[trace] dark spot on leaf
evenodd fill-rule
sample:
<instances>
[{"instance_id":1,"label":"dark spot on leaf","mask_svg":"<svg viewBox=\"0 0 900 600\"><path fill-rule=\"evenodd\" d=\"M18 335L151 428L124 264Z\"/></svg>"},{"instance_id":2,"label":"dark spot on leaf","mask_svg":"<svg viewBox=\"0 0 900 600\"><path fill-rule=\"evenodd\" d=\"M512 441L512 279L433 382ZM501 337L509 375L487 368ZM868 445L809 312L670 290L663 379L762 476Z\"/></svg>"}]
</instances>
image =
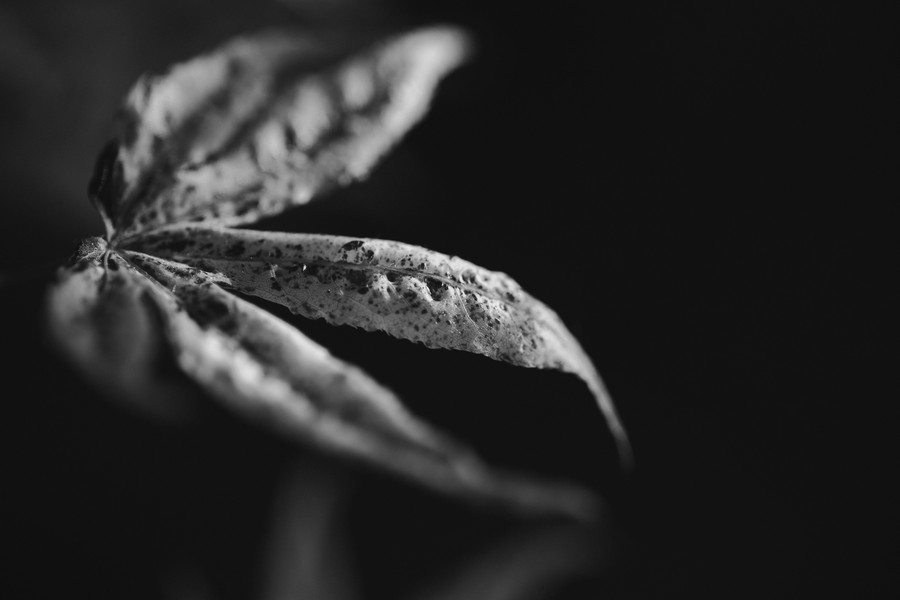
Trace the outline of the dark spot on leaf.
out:
<instances>
[{"instance_id":1,"label":"dark spot on leaf","mask_svg":"<svg viewBox=\"0 0 900 600\"><path fill-rule=\"evenodd\" d=\"M365 242L361 240L355 240L345 244L339 249L343 251L348 251L355 250L362 246Z\"/></svg>"},{"instance_id":2,"label":"dark spot on leaf","mask_svg":"<svg viewBox=\"0 0 900 600\"><path fill-rule=\"evenodd\" d=\"M238 241L233 244L227 248L224 252L226 256L231 257L236 257L242 255L245 251L245 246L243 242Z\"/></svg>"},{"instance_id":3,"label":"dark spot on leaf","mask_svg":"<svg viewBox=\"0 0 900 600\"><path fill-rule=\"evenodd\" d=\"M440 300L447 289L447 285L438 279L431 277L426 277L425 281L431 296L434 300Z\"/></svg>"},{"instance_id":4,"label":"dark spot on leaf","mask_svg":"<svg viewBox=\"0 0 900 600\"><path fill-rule=\"evenodd\" d=\"M229 307L220 299L211 296L206 298L201 302L194 302L188 303L188 311L191 317L195 319L201 326L205 326L216 325L221 326L222 322L229 316L230 312Z\"/></svg>"},{"instance_id":5,"label":"dark spot on leaf","mask_svg":"<svg viewBox=\"0 0 900 600\"><path fill-rule=\"evenodd\" d=\"M243 201L239 204L237 206L234 211L235 216L239 217L243 217L253 209L255 204L255 199L250 201Z\"/></svg>"},{"instance_id":6,"label":"dark spot on leaf","mask_svg":"<svg viewBox=\"0 0 900 600\"><path fill-rule=\"evenodd\" d=\"M258 356L266 351L268 347L268 345L259 340L254 340L246 338L241 338L239 341L242 348L252 356Z\"/></svg>"},{"instance_id":7,"label":"dark spot on leaf","mask_svg":"<svg viewBox=\"0 0 900 600\"><path fill-rule=\"evenodd\" d=\"M347 273L346 277L350 284L354 286L364 286L368 283L368 278L365 272L355 269L350 269Z\"/></svg>"},{"instance_id":8,"label":"dark spot on leaf","mask_svg":"<svg viewBox=\"0 0 900 600\"><path fill-rule=\"evenodd\" d=\"M283 128L283 131L285 147L289 150L294 150L297 146L297 140L296 133L293 128L289 123L286 123Z\"/></svg>"}]
</instances>

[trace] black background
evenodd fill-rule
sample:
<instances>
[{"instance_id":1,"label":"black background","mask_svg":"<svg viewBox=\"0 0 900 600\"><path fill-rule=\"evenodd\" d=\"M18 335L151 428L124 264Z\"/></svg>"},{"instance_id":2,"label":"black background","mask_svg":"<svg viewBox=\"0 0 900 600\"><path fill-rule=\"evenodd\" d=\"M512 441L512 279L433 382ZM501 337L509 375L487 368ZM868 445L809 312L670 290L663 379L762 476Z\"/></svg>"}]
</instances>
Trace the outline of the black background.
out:
<instances>
[{"instance_id":1,"label":"black background","mask_svg":"<svg viewBox=\"0 0 900 600\"><path fill-rule=\"evenodd\" d=\"M2 222L4 396L4 570L14 597L42 597L85 590L95 597L160 597L156 573L172 555L195 557L211 573L220 598L247 596L274 483L303 451L215 410L197 425L172 429L147 421L99 398L45 348L39 306L52 266L63 261L78 239L102 231L83 193L96 152L106 138L115 106L137 75L203 51L234 33L281 21L369 30L447 21L470 29L479 45L475 60L443 82L430 114L366 181L259 227L386 238L416 243L506 272L560 313L602 372L633 438L637 468L627 476L617 471L608 433L581 383L563 374L520 370L472 356L424 349L380 336L284 317L398 391L414 411L467 440L495 463L579 481L602 492L610 502L613 556L567 597L794 597L809 594L889 598L897 593L896 469L890 445L896 428L887 411L896 401L896 382L882 386L878 377L897 371L886 316L897 304L887 285L896 277L896 14L893 10L815 2L629 3L626 9L591 3L339 2L325 9L317 3L141 2L0 3L3 218ZM395 481L344 466L354 484L347 520L361 580L370 597L404 597L429 570L438 571L479 544L518 526L503 517L447 502Z\"/></svg>"}]
</instances>

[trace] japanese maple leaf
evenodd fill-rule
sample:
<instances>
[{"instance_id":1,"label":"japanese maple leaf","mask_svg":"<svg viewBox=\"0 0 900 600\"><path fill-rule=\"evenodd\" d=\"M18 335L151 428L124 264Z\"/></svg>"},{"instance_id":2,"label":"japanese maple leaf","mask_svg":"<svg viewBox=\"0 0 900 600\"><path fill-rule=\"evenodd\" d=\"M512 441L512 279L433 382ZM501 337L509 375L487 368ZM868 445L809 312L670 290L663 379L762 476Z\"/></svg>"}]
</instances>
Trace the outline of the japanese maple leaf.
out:
<instances>
[{"instance_id":1,"label":"japanese maple leaf","mask_svg":"<svg viewBox=\"0 0 900 600\"><path fill-rule=\"evenodd\" d=\"M356 367L338 359L295 328L235 294L251 295L284 305L294 313L387 334L431 347L464 350L525 367L560 369L581 377L597 400L626 460L628 455L627 437L593 364L556 314L504 274L490 271L458 258L394 241L296 233L275 233L235 228L310 201L328 189L363 177L403 134L421 118L440 79L467 57L469 44L462 31L435 26L393 37L350 57L307 35L272 30L230 41L213 52L175 66L161 76L143 76L130 91L119 116L117 134L101 154L88 192L106 227L105 237L85 239L48 294L49 329L62 351L105 391L149 407L173 404L192 391L181 372L230 409L290 437L398 474L440 491L532 512L551 511L585 516L594 508L593 496L578 486L539 481L489 468L468 449L413 417L393 393Z\"/></svg>"}]
</instances>

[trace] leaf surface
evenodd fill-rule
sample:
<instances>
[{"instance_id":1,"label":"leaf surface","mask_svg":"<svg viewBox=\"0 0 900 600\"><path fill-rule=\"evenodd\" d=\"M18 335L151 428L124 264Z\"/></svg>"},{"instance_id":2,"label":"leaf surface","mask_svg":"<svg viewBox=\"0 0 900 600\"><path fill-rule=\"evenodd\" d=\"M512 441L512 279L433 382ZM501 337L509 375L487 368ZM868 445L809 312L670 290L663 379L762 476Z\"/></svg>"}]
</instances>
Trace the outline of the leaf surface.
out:
<instances>
[{"instance_id":1,"label":"leaf surface","mask_svg":"<svg viewBox=\"0 0 900 600\"><path fill-rule=\"evenodd\" d=\"M135 273L119 255L113 252L107 254L106 244L98 238L84 241L70 265L59 270L56 281L48 290L46 304L48 318L47 333L66 357L73 361L104 394L152 416L178 420L188 415L191 407L190 400L196 392L176 367L162 330L162 320L157 308L135 281L142 276Z\"/></svg>"},{"instance_id":2,"label":"leaf surface","mask_svg":"<svg viewBox=\"0 0 900 600\"><path fill-rule=\"evenodd\" d=\"M630 463L628 438L600 377L586 353L555 312L523 290L514 280L504 273L487 270L462 259L400 242L325 235L265 232L222 228L183 226L145 235L137 245L143 250L182 261L225 278L227 287L284 305L293 312L309 318L321 318L330 323L383 332L430 347L469 351L523 367L556 369L575 374L584 380L600 407L617 442L622 462Z\"/></svg>"},{"instance_id":3,"label":"leaf surface","mask_svg":"<svg viewBox=\"0 0 900 600\"><path fill-rule=\"evenodd\" d=\"M377 160L425 113L438 81L466 57L468 44L463 33L448 27L432 27L397 36L348 58L342 44L328 43L303 34L272 31L237 39L208 54L175 66L165 75L144 77L133 87L123 107L117 139L102 153L91 189L96 203L120 239L170 223L207 221L232 225L249 223L306 202L324 190L365 176Z\"/></svg>"},{"instance_id":4,"label":"leaf surface","mask_svg":"<svg viewBox=\"0 0 900 600\"><path fill-rule=\"evenodd\" d=\"M477 501L495 503L524 512L563 513L582 518L591 517L596 509L594 495L576 486L537 481L489 469L469 449L426 426L407 411L396 396L358 368L340 360L287 323L222 289L216 282L221 278L174 262L135 252L125 253L129 260L160 283L144 278L142 286L148 289L166 316L166 330L181 368L214 396L236 412L285 435L408 478L432 488Z\"/></svg>"}]
</instances>

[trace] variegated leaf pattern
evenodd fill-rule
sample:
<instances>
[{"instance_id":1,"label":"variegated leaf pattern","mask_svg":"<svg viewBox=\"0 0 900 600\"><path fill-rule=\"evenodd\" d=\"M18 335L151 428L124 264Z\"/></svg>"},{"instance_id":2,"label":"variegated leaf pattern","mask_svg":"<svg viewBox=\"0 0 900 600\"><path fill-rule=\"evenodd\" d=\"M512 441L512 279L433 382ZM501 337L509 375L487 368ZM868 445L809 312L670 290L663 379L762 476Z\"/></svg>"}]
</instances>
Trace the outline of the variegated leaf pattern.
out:
<instances>
[{"instance_id":1,"label":"variegated leaf pattern","mask_svg":"<svg viewBox=\"0 0 900 600\"><path fill-rule=\"evenodd\" d=\"M398 242L323 235L271 233L232 229L306 202L329 188L365 176L379 158L424 114L439 80L467 57L467 35L451 27L432 27L398 35L347 58L346 44L274 30L233 40L211 53L178 65L164 75L142 78L130 93L120 116L118 136L101 152L88 192L106 224L106 237L87 239L47 294L48 325L57 346L93 381L111 394L153 410L187 406L198 390L251 420L302 442L391 472L434 489L471 500L498 503L521 512L557 512L585 518L599 507L595 496L578 486L537 480L488 468L472 451L414 418L388 389L272 315L232 293L251 294L286 305L296 314L387 333L432 347L465 350L526 367L561 369L581 377L598 401L627 464L631 454L624 429L592 363L558 316L503 273L489 271L464 260Z\"/></svg>"},{"instance_id":2,"label":"variegated leaf pattern","mask_svg":"<svg viewBox=\"0 0 900 600\"><path fill-rule=\"evenodd\" d=\"M592 362L555 312L527 293L509 275L488 270L461 259L400 242L326 235L283 233L195 226L178 226L142 236L139 249L160 256L167 256L221 276L229 288L276 302L305 317L322 318L332 324L354 326L425 344L429 347L469 351L520 366L563 370L581 377L594 395L617 441L623 462L630 462L630 445L614 406Z\"/></svg>"},{"instance_id":3,"label":"variegated leaf pattern","mask_svg":"<svg viewBox=\"0 0 900 600\"><path fill-rule=\"evenodd\" d=\"M100 178L92 186L95 202L106 217L110 237L123 238L170 223L208 221L232 225L249 223L306 202L324 190L365 176L374 164L425 113L438 81L467 56L467 38L454 28L436 27L395 37L347 60L333 46L311 36L274 31L235 40L213 52L174 67L162 77L144 77L133 87L121 112L119 134L101 158Z\"/></svg>"}]
</instances>

